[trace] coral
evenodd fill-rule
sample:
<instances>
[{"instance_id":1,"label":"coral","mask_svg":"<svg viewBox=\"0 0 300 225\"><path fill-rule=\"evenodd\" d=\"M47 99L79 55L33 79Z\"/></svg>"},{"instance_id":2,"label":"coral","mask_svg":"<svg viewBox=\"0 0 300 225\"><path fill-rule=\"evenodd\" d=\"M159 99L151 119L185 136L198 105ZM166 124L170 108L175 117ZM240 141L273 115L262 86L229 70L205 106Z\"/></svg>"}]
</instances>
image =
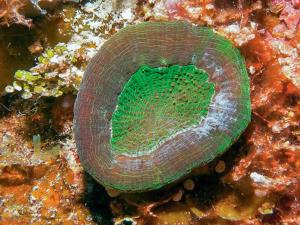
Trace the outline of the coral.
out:
<instances>
[{"instance_id":1,"label":"coral","mask_svg":"<svg viewBox=\"0 0 300 225\"><path fill-rule=\"evenodd\" d=\"M298 178L299 170L299 83L298 79L300 39L299 24L294 31L293 25L297 19L297 14L288 13L299 9L299 1L278 0L262 1L262 9L253 1L215 1L139 0L137 4L130 1L85 1L82 6L70 5L63 5L59 12L63 16L59 24L51 25L62 34L72 35L71 41L63 37L66 42L58 45L67 48L62 55L57 54L55 62L42 63L38 62L33 70L27 70L34 76L40 76L39 80L30 82L14 79L22 87L9 85L6 92L16 92L0 97L0 206L1 224L75 224L151 224L299 224L300 187ZM231 40L240 50L245 59L251 83L252 121L246 132L230 150L207 165L194 170L196 176L192 178L194 183L194 189L190 192L183 187L184 180L169 188L149 193L129 195L111 192L113 197L109 198L103 188L87 175L83 176L72 134L72 115L71 108L73 97L69 95L56 98L40 98L40 94L32 92L34 83L44 79L46 73L58 72L49 88L59 86L58 75L63 74L60 79L67 82L59 88L75 93L78 87L73 88L73 74L83 73L86 65L105 40L122 27L140 20L170 20L175 18L188 20L196 24L212 27L215 31ZM16 93L23 94L23 83L30 85L31 99L21 100ZM44 44L44 40L40 39L44 49L41 56L45 58L48 50L54 51L55 46L51 47ZM237 2L244 2L243 8L237 8ZM72 63L71 58L76 59L78 63Z\"/></svg>"},{"instance_id":2,"label":"coral","mask_svg":"<svg viewBox=\"0 0 300 225\"><path fill-rule=\"evenodd\" d=\"M159 188L172 182L189 173L191 169L210 161L223 152L231 145L246 127L250 120L250 107L249 82L244 62L238 51L233 47L230 41L216 34L210 29L203 27L193 27L190 23L180 22L148 22L125 28L108 40L88 66L77 97L74 109L74 126L75 136L81 161L90 174L98 181L108 188L117 189L123 191L142 191ZM158 69L171 64L175 66ZM179 67L178 64L192 66ZM111 134L115 135L110 142ZM146 75L150 78L140 78ZM95 133L100 136L94 138ZM193 74L193 78L188 77ZM139 108L138 112L135 107Z\"/></svg>"}]
</instances>

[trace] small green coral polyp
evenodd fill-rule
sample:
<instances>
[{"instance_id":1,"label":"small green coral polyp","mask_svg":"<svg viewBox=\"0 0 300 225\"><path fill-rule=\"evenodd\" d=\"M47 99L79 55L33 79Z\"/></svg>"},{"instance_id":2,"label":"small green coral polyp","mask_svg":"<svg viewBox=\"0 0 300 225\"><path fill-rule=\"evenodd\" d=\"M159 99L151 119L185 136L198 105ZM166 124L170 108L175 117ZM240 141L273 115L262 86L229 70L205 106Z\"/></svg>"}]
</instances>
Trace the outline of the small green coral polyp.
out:
<instances>
[{"instance_id":1,"label":"small green coral polyp","mask_svg":"<svg viewBox=\"0 0 300 225\"><path fill-rule=\"evenodd\" d=\"M199 124L202 118L207 115L209 105L215 90L214 83L208 81L208 74L203 70L191 65L184 66L174 65L167 67L152 68L147 66L140 67L131 77L124 87L118 98L117 106L112 116L112 133L111 144L114 151L119 154L130 154L139 155L148 153L170 137L186 128Z\"/></svg>"}]
</instances>

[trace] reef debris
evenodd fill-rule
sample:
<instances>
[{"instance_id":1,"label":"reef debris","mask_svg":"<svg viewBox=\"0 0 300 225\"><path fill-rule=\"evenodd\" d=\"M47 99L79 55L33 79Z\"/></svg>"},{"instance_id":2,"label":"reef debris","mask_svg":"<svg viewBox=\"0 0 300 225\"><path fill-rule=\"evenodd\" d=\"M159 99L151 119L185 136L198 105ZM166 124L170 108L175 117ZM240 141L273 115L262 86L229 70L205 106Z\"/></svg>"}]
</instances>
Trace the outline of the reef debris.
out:
<instances>
[{"instance_id":1,"label":"reef debris","mask_svg":"<svg viewBox=\"0 0 300 225\"><path fill-rule=\"evenodd\" d=\"M52 96L56 97L60 96L64 93L66 94L71 93L76 94L78 90L84 71L89 60L94 56L105 40L118 30L128 24L136 22L139 19L133 14L136 7L135 1L126 1L119 5L116 9L112 1L97 1L96 2L83 4L79 8L75 13L65 13L66 17L62 19L67 25L63 26L72 34L68 43L59 43L53 48L46 48L37 59L37 64L29 70L20 70L16 72L14 82L6 88L6 92L19 92L24 99L33 98L38 98L44 96Z\"/></svg>"},{"instance_id":2,"label":"reef debris","mask_svg":"<svg viewBox=\"0 0 300 225\"><path fill-rule=\"evenodd\" d=\"M78 2L81 0L0 0L0 25L4 25L8 26L12 24L19 24L24 25L30 27L32 24L32 19L29 17L34 17L46 14L48 12L45 10L51 10L58 6L60 3L71 2Z\"/></svg>"}]
</instances>

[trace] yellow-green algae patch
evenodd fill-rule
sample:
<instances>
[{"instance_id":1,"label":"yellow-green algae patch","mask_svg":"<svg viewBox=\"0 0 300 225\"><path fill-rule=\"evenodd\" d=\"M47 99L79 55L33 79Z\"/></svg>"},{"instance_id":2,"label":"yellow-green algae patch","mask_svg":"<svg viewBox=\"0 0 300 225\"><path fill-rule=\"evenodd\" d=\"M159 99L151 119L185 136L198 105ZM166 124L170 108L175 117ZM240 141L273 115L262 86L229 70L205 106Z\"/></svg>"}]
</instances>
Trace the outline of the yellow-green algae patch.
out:
<instances>
[{"instance_id":1,"label":"yellow-green algae patch","mask_svg":"<svg viewBox=\"0 0 300 225\"><path fill-rule=\"evenodd\" d=\"M112 134L111 143L114 151L121 154L123 153L146 154L169 137L184 129L193 125L197 125L202 118L206 116L210 102L214 92L214 84L208 81L208 74L203 70L199 69L193 65L182 66L174 65L174 66L153 68L148 66L142 66L136 71L125 85L123 90L118 98L118 103L112 117Z\"/></svg>"}]
</instances>

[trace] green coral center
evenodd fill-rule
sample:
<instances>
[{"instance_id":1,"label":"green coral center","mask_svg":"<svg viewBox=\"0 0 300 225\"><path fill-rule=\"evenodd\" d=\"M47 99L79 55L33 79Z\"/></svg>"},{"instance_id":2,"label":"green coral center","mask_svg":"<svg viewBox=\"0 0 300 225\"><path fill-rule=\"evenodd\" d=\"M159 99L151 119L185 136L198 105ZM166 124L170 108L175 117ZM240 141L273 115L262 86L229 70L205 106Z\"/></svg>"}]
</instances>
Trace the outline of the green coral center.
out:
<instances>
[{"instance_id":1,"label":"green coral center","mask_svg":"<svg viewBox=\"0 0 300 225\"><path fill-rule=\"evenodd\" d=\"M112 116L112 131L111 144L114 151L120 154L134 154L139 155L144 154L152 150L161 143L170 137L186 128L199 124L200 120L207 115L209 105L214 93L214 84L208 81L208 74L203 70L199 69L193 65L183 66L176 65L168 67L153 68L146 66L140 67L131 77L124 87L118 98L117 106Z\"/></svg>"}]
</instances>

